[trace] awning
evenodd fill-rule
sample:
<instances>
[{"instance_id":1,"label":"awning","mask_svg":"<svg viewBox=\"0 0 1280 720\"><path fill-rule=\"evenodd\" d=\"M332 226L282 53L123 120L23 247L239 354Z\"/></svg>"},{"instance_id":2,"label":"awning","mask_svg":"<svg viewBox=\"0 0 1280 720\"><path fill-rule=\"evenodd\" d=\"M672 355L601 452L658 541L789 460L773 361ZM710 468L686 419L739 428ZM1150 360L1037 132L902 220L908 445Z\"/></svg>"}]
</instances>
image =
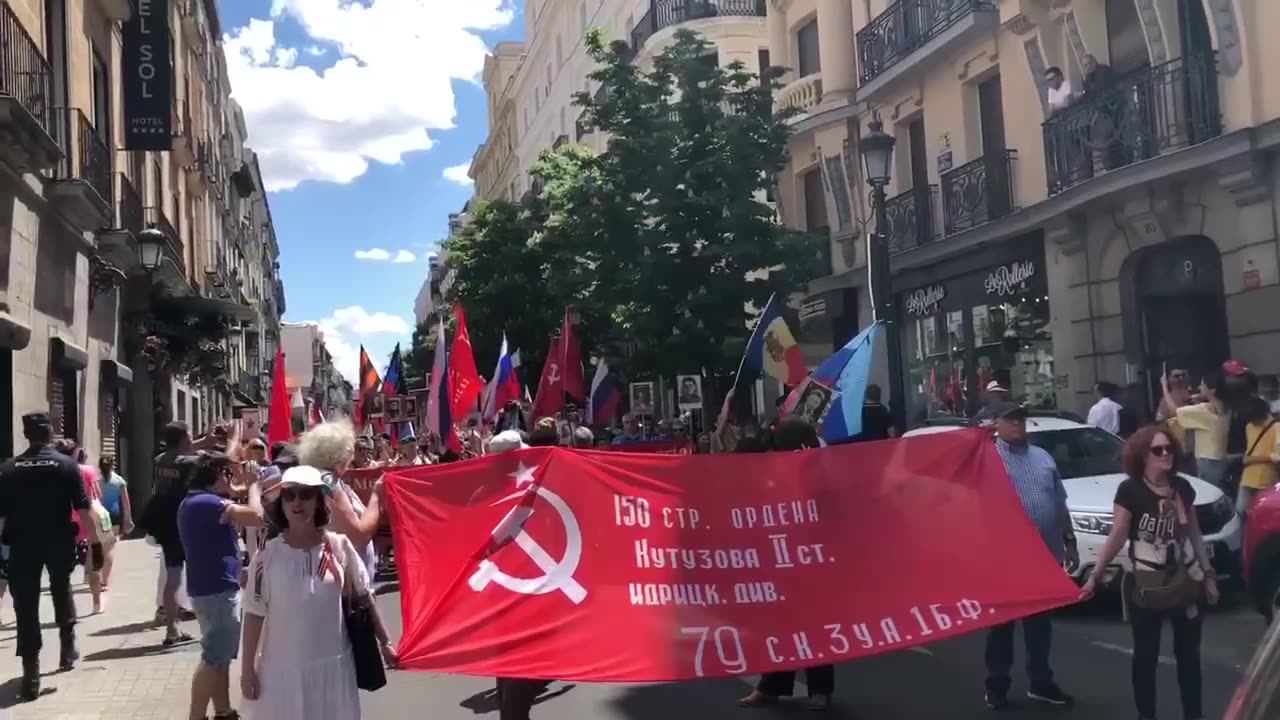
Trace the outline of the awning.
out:
<instances>
[{"instance_id":1,"label":"awning","mask_svg":"<svg viewBox=\"0 0 1280 720\"><path fill-rule=\"evenodd\" d=\"M252 308L234 301L192 295L190 296L173 296L164 298L164 302L178 309L195 315L214 316L246 322L252 322L258 319L256 311Z\"/></svg>"},{"instance_id":2,"label":"awning","mask_svg":"<svg viewBox=\"0 0 1280 720\"><path fill-rule=\"evenodd\" d=\"M55 336L50 339L50 353L54 366L67 370L80 371L87 369L89 356L86 350L75 345L60 337Z\"/></svg>"},{"instance_id":3,"label":"awning","mask_svg":"<svg viewBox=\"0 0 1280 720\"><path fill-rule=\"evenodd\" d=\"M133 371L127 366L117 361L110 359L101 359L101 376L104 383L115 384L131 384L133 381Z\"/></svg>"},{"instance_id":4,"label":"awning","mask_svg":"<svg viewBox=\"0 0 1280 720\"><path fill-rule=\"evenodd\" d=\"M256 403L247 394L237 387L232 387L231 400L233 408L256 407Z\"/></svg>"},{"instance_id":5,"label":"awning","mask_svg":"<svg viewBox=\"0 0 1280 720\"><path fill-rule=\"evenodd\" d=\"M860 285L860 280L865 280L867 273L867 268L857 268L838 274L816 278L806 283L806 300L831 291Z\"/></svg>"},{"instance_id":6,"label":"awning","mask_svg":"<svg viewBox=\"0 0 1280 720\"><path fill-rule=\"evenodd\" d=\"M30 327L7 312L0 311L0 348L12 350L21 350L26 348L29 344L32 331Z\"/></svg>"}]
</instances>

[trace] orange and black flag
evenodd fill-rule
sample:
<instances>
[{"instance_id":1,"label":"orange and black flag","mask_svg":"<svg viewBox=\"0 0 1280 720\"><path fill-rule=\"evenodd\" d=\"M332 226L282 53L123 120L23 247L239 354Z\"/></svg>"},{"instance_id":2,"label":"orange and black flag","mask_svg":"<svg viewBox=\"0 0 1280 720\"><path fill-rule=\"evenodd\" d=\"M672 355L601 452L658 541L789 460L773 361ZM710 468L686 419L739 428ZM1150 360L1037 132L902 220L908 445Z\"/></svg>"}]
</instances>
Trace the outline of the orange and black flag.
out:
<instances>
[{"instance_id":1,"label":"orange and black flag","mask_svg":"<svg viewBox=\"0 0 1280 720\"><path fill-rule=\"evenodd\" d=\"M357 399L359 406L356 412L359 422L362 427L368 422L368 415L373 408L382 406L380 402L375 404L372 399L380 392L381 380L375 367L365 349L361 345L360 350L359 387Z\"/></svg>"}]
</instances>

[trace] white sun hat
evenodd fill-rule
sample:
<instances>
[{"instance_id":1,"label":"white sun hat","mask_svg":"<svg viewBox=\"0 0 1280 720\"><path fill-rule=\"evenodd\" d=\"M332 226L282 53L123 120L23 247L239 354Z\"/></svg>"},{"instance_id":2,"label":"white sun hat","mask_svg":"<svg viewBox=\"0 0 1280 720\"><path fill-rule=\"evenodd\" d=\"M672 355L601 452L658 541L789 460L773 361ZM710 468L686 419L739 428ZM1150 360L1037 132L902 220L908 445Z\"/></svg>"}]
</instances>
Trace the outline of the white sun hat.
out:
<instances>
[{"instance_id":1,"label":"white sun hat","mask_svg":"<svg viewBox=\"0 0 1280 720\"><path fill-rule=\"evenodd\" d=\"M297 466L287 469L282 475L279 483L280 487L296 486L303 487L315 487L327 491L329 486L324 477L324 473L318 469L310 466Z\"/></svg>"},{"instance_id":2,"label":"white sun hat","mask_svg":"<svg viewBox=\"0 0 1280 720\"><path fill-rule=\"evenodd\" d=\"M524 442L519 432L514 430L508 430L497 434L490 441L488 447L489 453L497 453L526 448L528 447Z\"/></svg>"}]
</instances>

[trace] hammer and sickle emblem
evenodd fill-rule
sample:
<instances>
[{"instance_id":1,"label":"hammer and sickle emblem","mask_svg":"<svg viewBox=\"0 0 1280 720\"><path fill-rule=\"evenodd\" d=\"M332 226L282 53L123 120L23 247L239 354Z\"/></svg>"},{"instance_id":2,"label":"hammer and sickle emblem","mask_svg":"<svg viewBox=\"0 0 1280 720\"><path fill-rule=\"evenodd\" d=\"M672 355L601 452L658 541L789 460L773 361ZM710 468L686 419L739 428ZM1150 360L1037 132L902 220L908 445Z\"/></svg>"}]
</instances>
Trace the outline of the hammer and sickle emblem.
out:
<instances>
[{"instance_id":1,"label":"hammer and sickle emblem","mask_svg":"<svg viewBox=\"0 0 1280 720\"><path fill-rule=\"evenodd\" d=\"M476 591L481 591L493 582L513 592L528 595L541 595L559 591L563 593L575 604L581 604L588 592L573 576L581 559L582 543L580 528L571 509L559 495L539 485L535 490L536 495L557 510L565 529L566 543L564 557L557 563L540 544L523 529L524 522L533 514L533 508L518 503L505 517L491 533L495 542L513 540L545 574L536 578L519 578L508 575L489 559L480 561L478 569L469 579L469 585ZM532 481L532 469L526 469L522 464L515 474L519 484ZM494 505L524 497L526 492L520 491L498 500Z\"/></svg>"},{"instance_id":2,"label":"hammer and sickle emblem","mask_svg":"<svg viewBox=\"0 0 1280 720\"><path fill-rule=\"evenodd\" d=\"M561 381L558 364L554 362L550 366L550 371L548 376L548 380L553 383Z\"/></svg>"}]
</instances>

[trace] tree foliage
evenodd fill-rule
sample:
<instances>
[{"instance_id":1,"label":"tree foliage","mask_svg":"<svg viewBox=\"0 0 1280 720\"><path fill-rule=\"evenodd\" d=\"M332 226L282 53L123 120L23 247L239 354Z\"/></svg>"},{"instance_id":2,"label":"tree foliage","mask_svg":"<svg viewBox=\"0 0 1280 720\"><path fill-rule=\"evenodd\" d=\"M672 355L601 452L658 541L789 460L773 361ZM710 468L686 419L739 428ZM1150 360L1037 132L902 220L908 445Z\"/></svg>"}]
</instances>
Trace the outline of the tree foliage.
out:
<instances>
[{"instance_id":1,"label":"tree foliage","mask_svg":"<svg viewBox=\"0 0 1280 720\"><path fill-rule=\"evenodd\" d=\"M586 37L587 50L598 66L591 76L604 90L596 96L580 93L574 103L583 108L582 125L609 136L607 150L596 156L573 144L543 153L531 171L535 189L518 203L498 202L479 205L471 224L446 243L449 265L458 271L452 294L464 305L478 358L493 357L504 329L528 366L537 366L565 305L574 305L581 314L585 350L608 356L632 378L696 371L729 372L735 365L747 332L749 308L762 308L772 292L789 292L819 269L825 241L781 228L764 198L775 173L784 168L789 131L785 115L773 113L770 84L782 71L771 68L762 79L736 63L723 68L707 60L714 48L692 32L681 31L647 71L630 64L625 43L604 44L598 30Z\"/></svg>"}]
</instances>

